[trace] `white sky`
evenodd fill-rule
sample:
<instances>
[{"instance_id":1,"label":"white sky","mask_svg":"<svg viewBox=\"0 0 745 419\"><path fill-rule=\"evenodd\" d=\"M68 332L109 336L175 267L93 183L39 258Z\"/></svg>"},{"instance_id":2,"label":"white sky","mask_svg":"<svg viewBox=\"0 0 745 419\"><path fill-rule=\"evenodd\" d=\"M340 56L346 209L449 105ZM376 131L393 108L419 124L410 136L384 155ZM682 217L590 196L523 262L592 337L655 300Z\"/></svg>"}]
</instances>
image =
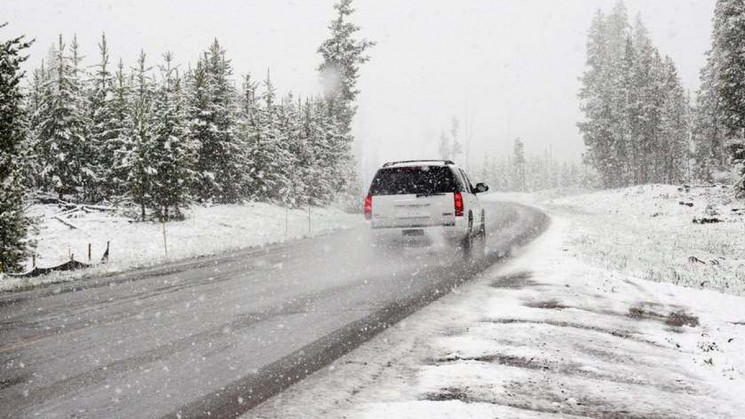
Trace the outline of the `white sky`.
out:
<instances>
[{"instance_id":1,"label":"white sky","mask_svg":"<svg viewBox=\"0 0 745 419\"><path fill-rule=\"evenodd\" d=\"M355 20L362 28L361 35L378 42L361 72L359 112L355 130L362 162L367 168L385 160L436 157L440 131L448 129L452 115L464 122L468 113L472 134L471 164L480 163L484 152L503 155L515 137L522 137L531 153L542 153L548 146L559 159L578 159L584 147L575 125L579 118L577 93L584 62L586 32L598 7L609 12L616 0L355 0ZM222 0L218 1L152 0L1 0L0 16L10 23L3 36L21 32L38 40L31 51L30 68L37 65L60 31L69 40L76 32L88 65L95 63L100 32L106 31L113 57L131 65L141 47L155 60L168 49L186 66L217 37L232 59L236 76L248 72L262 79L269 67L277 88L306 96L320 90L315 68L321 60L315 51L328 33L327 26L333 14L332 0ZM631 19L640 11L657 47L676 61L685 87L695 92L709 42L714 0L626 0Z\"/></svg>"}]
</instances>

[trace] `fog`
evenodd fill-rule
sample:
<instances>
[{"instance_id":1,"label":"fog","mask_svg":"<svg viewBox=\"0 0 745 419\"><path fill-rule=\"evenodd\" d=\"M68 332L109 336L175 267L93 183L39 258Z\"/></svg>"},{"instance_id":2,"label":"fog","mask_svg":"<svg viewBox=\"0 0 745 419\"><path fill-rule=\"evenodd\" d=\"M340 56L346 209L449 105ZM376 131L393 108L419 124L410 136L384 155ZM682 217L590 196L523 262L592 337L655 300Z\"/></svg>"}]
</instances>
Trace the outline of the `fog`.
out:
<instances>
[{"instance_id":1,"label":"fog","mask_svg":"<svg viewBox=\"0 0 745 419\"><path fill-rule=\"evenodd\" d=\"M459 163L472 166L481 162L484 154L503 156L516 136L523 139L530 154L549 150L559 159L578 160L584 146L575 125L580 117L577 98L578 78L583 70L586 31L598 7L609 12L616 0L527 1L355 0L355 20L361 27L360 35L377 42L361 72L359 106L355 129L357 154L365 174L384 160L436 157L440 132L448 130L452 116L460 119L463 143L470 143L470 159ZM102 1L70 0L5 0L0 8L12 34L23 33L36 40L26 70L36 67L60 32L69 40L76 33L89 66L97 60L97 45L101 32L106 31L114 60L121 58L131 66L138 51L144 48L155 65L164 51L170 50L185 67L217 37L233 61L235 76L249 72L262 79L269 69L277 88L304 96L319 93L321 88L315 68L321 62L316 50L328 33L327 26L333 14L332 2L316 0L290 1L225 0L220 2L163 0ZM675 60L685 87L695 93L709 40L713 1L627 0L630 18L640 13L656 45Z\"/></svg>"}]
</instances>

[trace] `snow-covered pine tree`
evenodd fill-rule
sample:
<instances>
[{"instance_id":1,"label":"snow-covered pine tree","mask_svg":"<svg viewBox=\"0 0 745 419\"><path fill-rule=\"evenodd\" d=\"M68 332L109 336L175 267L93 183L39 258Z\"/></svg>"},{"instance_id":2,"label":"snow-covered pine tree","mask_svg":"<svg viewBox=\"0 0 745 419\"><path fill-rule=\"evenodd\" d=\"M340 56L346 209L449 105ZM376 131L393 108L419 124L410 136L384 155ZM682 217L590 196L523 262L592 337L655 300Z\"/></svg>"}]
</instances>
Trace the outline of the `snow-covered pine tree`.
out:
<instances>
[{"instance_id":1,"label":"snow-covered pine tree","mask_svg":"<svg viewBox=\"0 0 745 419\"><path fill-rule=\"evenodd\" d=\"M687 137L687 125L680 116L685 114L681 109L688 106L685 98L675 86L676 76L670 76L672 62L666 63L654 46L640 17L632 28L628 25L626 8L620 0L608 17L599 11L592 23L588 37L586 70L581 79L582 84L579 96L585 119L578 124L587 148L585 159L599 174L601 183L605 188L644 183L673 181L681 177L675 173L680 170L687 154L686 148L680 145L681 132ZM663 128L664 119L670 124Z\"/></svg>"},{"instance_id":2,"label":"snow-covered pine tree","mask_svg":"<svg viewBox=\"0 0 745 419\"><path fill-rule=\"evenodd\" d=\"M27 58L22 52L32 44L22 36L8 39L0 38L0 105L0 166L0 237L0 260L2 271L17 270L28 255L32 244L27 236L31 223L24 211L24 200L25 188L23 174L19 165L27 121L23 105L24 99L20 84L24 75L20 68L21 64ZM1 30L8 24L0 24Z\"/></svg>"},{"instance_id":3,"label":"snow-covered pine tree","mask_svg":"<svg viewBox=\"0 0 745 419\"><path fill-rule=\"evenodd\" d=\"M583 137L586 149L585 158L587 163L600 170L601 183L606 187L612 187L614 181L613 173L605 168L613 167L613 152L612 139L613 133L611 129L612 108L609 103L606 69L609 64L609 51L606 26L606 17L599 9L593 20L588 34L586 66L587 67L581 78L582 85L579 94L584 120L578 123L578 127Z\"/></svg>"},{"instance_id":4,"label":"snow-covered pine tree","mask_svg":"<svg viewBox=\"0 0 745 419\"><path fill-rule=\"evenodd\" d=\"M308 138L311 162L311 178L307 180L307 191L308 205L324 205L330 203L336 191L334 179L327 169L328 162L333 160L333 144L332 139L337 128L326 111L326 102L320 98L314 98L305 104L303 112L304 123L303 128Z\"/></svg>"},{"instance_id":5,"label":"snow-covered pine tree","mask_svg":"<svg viewBox=\"0 0 745 419\"><path fill-rule=\"evenodd\" d=\"M132 86L130 92L130 111L127 124L131 127L131 141L126 150L126 154L123 165L129 168L127 182L128 194L139 207L141 220L145 220L147 215L146 210L151 204L152 200L151 191L151 178L155 173L155 168L151 166L150 155L153 139L153 113L154 85L150 74L151 68L146 65L146 54L141 51L132 74Z\"/></svg>"},{"instance_id":6,"label":"snow-covered pine tree","mask_svg":"<svg viewBox=\"0 0 745 419\"><path fill-rule=\"evenodd\" d=\"M281 141L280 123L275 89L268 73L263 85L263 90L259 96L253 114L248 121L249 127L246 142L250 167L248 171L250 175L248 180L249 188L249 199L267 202L276 202L281 196L281 191L288 183L286 175L288 169L284 164L290 161L289 156ZM255 88L244 83L244 89L251 91ZM247 97L256 93L245 93Z\"/></svg>"},{"instance_id":7,"label":"snow-covered pine tree","mask_svg":"<svg viewBox=\"0 0 745 419\"><path fill-rule=\"evenodd\" d=\"M585 120L578 125L583 135L588 151L586 155L590 163L599 170L603 184L607 187L615 187L621 185L627 178L628 140L625 129L627 120L625 110L625 103L627 95L624 70L624 58L627 53L628 22L626 9L623 3L619 1L607 17L600 10L593 20L589 34L587 48L587 69L582 78L583 84L579 96L582 102L581 108L585 114Z\"/></svg>"},{"instance_id":8,"label":"snow-covered pine tree","mask_svg":"<svg viewBox=\"0 0 745 419\"><path fill-rule=\"evenodd\" d=\"M358 185L354 168L355 163L352 154L351 146L353 141L352 136L344 127L344 122L338 119L328 101L320 102L319 117L320 125L324 141L327 146L325 154L319 162L327 167L325 183L330 187L320 204L327 205L333 202L339 191L343 191L341 198L345 205L354 200L361 191L360 186Z\"/></svg>"},{"instance_id":9,"label":"snow-covered pine tree","mask_svg":"<svg viewBox=\"0 0 745 419\"><path fill-rule=\"evenodd\" d=\"M739 179L737 183L740 196L745 196L745 41L745 3L741 0L718 0L715 8L712 51L714 51L714 74L716 78L715 86L718 103L718 110L721 115L721 123L724 130L725 145L730 154L731 160L739 173Z\"/></svg>"},{"instance_id":10,"label":"snow-covered pine tree","mask_svg":"<svg viewBox=\"0 0 745 419\"><path fill-rule=\"evenodd\" d=\"M270 189L270 199L274 202L284 206L291 207L299 203L293 195L297 192L302 191L302 185L294 185L297 174L297 159L295 154L298 132L293 119L295 115L294 108L291 103L287 104L288 98L279 100L275 97L276 101L273 105L273 115L270 123L274 127L268 131L276 148L274 155L280 160L278 164L272 163L276 172L274 178L276 182L274 187ZM289 101L295 101L290 97Z\"/></svg>"},{"instance_id":11,"label":"snow-covered pine tree","mask_svg":"<svg viewBox=\"0 0 745 419\"><path fill-rule=\"evenodd\" d=\"M717 82L715 60L716 51L711 50L707 52L707 63L700 73L700 85L696 98L693 121L693 128L694 156L695 160L694 175L696 179L703 182L712 183L719 179L719 174L726 170L728 163L728 156L724 146L724 129L722 125L722 116L719 110L718 96L715 87Z\"/></svg>"},{"instance_id":12,"label":"snow-covered pine tree","mask_svg":"<svg viewBox=\"0 0 745 419\"><path fill-rule=\"evenodd\" d=\"M241 89L238 101L238 107L236 133L236 137L241 146L240 160L238 164L242 167L242 175L240 185L240 196L243 198L253 199L256 195L257 186L254 181L254 171L256 168L252 160L252 155L253 151L251 147L252 141L255 135L255 130L258 125L258 120L257 83L253 81L250 74L247 74L242 77Z\"/></svg>"},{"instance_id":13,"label":"snow-covered pine tree","mask_svg":"<svg viewBox=\"0 0 745 419\"><path fill-rule=\"evenodd\" d=\"M661 158L662 174L662 182L669 184L683 182L685 172L684 167L688 158L687 145L689 132L688 119L689 104L677 72L676 66L669 57L665 57L664 66L664 80L663 87L665 94L665 100L661 112L661 120L660 135L662 140L658 152Z\"/></svg>"},{"instance_id":14,"label":"snow-covered pine tree","mask_svg":"<svg viewBox=\"0 0 745 419\"><path fill-rule=\"evenodd\" d=\"M365 51L376 44L366 39L359 39L355 37L360 28L349 20L353 13L352 0L340 0L333 6L338 13L329 26L331 34L321 45L318 50L324 60L318 68L325 91L324 95L330 116L337 122L329 121L326 125L337 125L338 133L332 142L337 147L335 162L338 166L337 172L342 176L334 179L340 181L340 189L349 200L355 200L362 189L356 179L355 163L351 145L354 140L352 134L352 123L357 108L355 103L359 90L357 86L360 65L370 60Z\"/></svg>"},{"instance_id":15,"label":"snow-covered pine tree","mask_svg":"<svg viewBox=\"0 0 745 419\"><path fill-rule=\"evenodd\" d=\"M168 52L164 54L164 65L160 67L161 79L153 100L153 115L152 140L148 147L148 162L152 169L149 181L151 201L156 214L161 220L179 219L183 217L181 210L188 202L189 187L193 180L193 167L195 154L190 142L186 126L186 113L180 78L177 70L174 66L172 53Z\"/></svg>"},{"instance_id":16,"label":"snow-covered pine tree","mask_svg":"<svg viewBox=\"0 0 745 419\"><path fill-rule=\"evenodd\" d=\"M116 114L115 103L115 78L111 70L109 58L109 52L106 35L102 33L99 49L100 58L88 83L90 87L88 94L89 139L93 153L89 158L94 167L97 180L95 191L90 198L94 200L111 199L114 188L115 152L117 148L118 139L122 130L122 119Z\"/></svg>"},{"instance_id":17,"label":"snow-covered pine tree","mask_svg":"<svg viewBox=\"0 0 745 419\"><path fill-rule=\"evenodd\" d=\"M111 109L109 126L112 131L116 132L116 136L112 136L104 143L101 151L102 161L111 162L110 166L103 167L102 195L108 199L120 200L126 198L131 189L129 181L134 178L134 162L133 153L135 149L134 124L134 111L131 107L132 93L131 85L132 79L125 73L123 61L120 60L114 75L113 97L109 103Z\"/></svg>"},{"instance_id":18,"label":"snow-covered pine tree","mask_svg":"<svg viewBox=\"0 0 745 419\"><path fill-rule=\"evenodd\" d=\"M86 202L95 202L101 198L97 192L99 180L98 175L98 167L99 161L97 148L90 135L92 124L92 116L89 112L88 94L90 90L88 84L89 78L86 69L82 67L83 56L81 55L77 35L75 34L70 45L70 56L72 67L72 78L74 106L79 112L82 123L82 147L78 150L77 159L81 169L81 186L78 198Z\"/></svg>"},{"instance_id":19,"label":"snow-covered pine tree","mask_svg":"<svg viewBox=\"0 0 745 419\"><path fill-rule=\"evenodd\" d=\"M641 152L641 140L642 136L641 129L644 112L644 104L641 87L643 86L645 74L639 71L641 66L638 60L637 46L634 42L632 37L628 35L623 60L622 73L626 87L626 97L624 102L625 112L624 128L626 132L626 153L627 159L626 182L630 184L642 184L641 168L644 157ZM638 31L642 22L638 19L634 30Z\"/></svg>"},{"instance_id":20,"label":"snow-covered pine tree","mask_svg":"<svg viewBox=\"0 0 745 419\"><path fill-rule=\"evenodd\" d=\"M230 61L225 57L225 51L216 39L198 62L191 75L189 101L190 115L189 127L192 138L197 147L196 178L194 186L194 194L200 201L235 202L239 199L244 169L241 164L241 156L244 152L236 132L238 122L237 95L231 80L232 68Z\"/></svg>"},{"instance_id":21,"label":"snow-covered pine tree","mask_svg":"<svg viewBox=\"0 0 745 419\"><path fill-rule=\"evenodd\" d=\"M26 133L22 150L23 157L20 161L23 168L24 182L29 189L36 190L43 186L43 181L39 174L41 171L42 163L38 155L39 133L45 105L45 90L49 85L49 73L45 65L44 60L42 60L40 68L34 70L32 74L32 79L25 100L25 106L27 117Z\"/></svg>"},{"instance_id":22,"label":"snow-covered pine tree","mask_svg":"<svg viewBox=\"0 0 745 419\"><path fill-rule=\"evenodd\" d=\"M197 160L195 164L195 179L192 185L191 195L196 199L203 202L211 200L217 193L218 188L215 173L211 171L212 167L209 156L215 154L212 136L210 106L211 101L205 59L201 57L197 62L195 68L189 72L187 79L188 83L188 125L190 140L195 146L197 151Z\"/></svg>"},{"instance_id":23,"label":"snow-covered pine tree","mask_svg":"<svg viewBox=\"0 0 745 419\"><path fill-rule=\"evenodd\" d=\"M239 142L235 131L237 124L237 94L231 78L232 74L232 65L216 38L206 54L206 69L210 91L211 104L210 114L212 118L212 136L217 146L215 150L213 165L210 169L216 174L219 189L218 202L229 203L236 202L240 197L240 186L244 168L241 165L241 154L245 151Z\"/></svg>"},{"instance_id":24,"label":"snow-covered pine tree","mask_svg":"<svg viewBox=\"0 0 745 419\"><path fill-rule=\"evenodd\" d=\"M619 0L608 16L606 24L607 48L608 55L604 72L604 98L607 102L608 112L606 121L609 134L608 141L610 157L604 169L606 174L605 178L609 180L612 187L628 185L633 175L629 163L630 159L631 141L627 127L628 115L627 99L630 94L630 84L631 64L626 61L629 52L628 41L630 29L627 10L625 4Z\"/></svg>"},{"instance_id":25,"label":"snow-covered pine tree","mask_svg":"<svg viewBox=\"0 0 745 419\"><path fill-rule=\"evenodd\" d=\"M84 188L89 187L92 173L88 165L89 154L85 134L85 117L79 79L77 79L79 72L75 67L75 60L65 53L66 47L60 34L58 44L53 51L54 60L50 64L50 77L45 88L38 135L38 157L43 166L41 173L46 185L57 194L61 200L65 194L73 194L77 198L84 196Z\"/></svg>"},{"instance_id":26,"label":"snow-covered pine tree","mask_svg":"<svg viewBox=\"0 0 745 419\"><path fill-rule=\"evenodd\" d=\"M527 162L525 158L524 145L521 139L518 138L514 140L512 168L514 182L512 186L512 190L516 190L522 192L526 192L527 185L526 172L526 166Z\"/></svg>"},{"instance_id":27,"label":"snow-covered pine tree","mask_svg":"<svg viewBox=\"0 0 745 419\"><path fill-rule=\"evenodd\" d=\"M291 92L282 101L279 120L283 143L288 155L288 165L286 169L287 184L283 186L284 192L280 198L280 203L287 207L296 207L308 203L306 181L311 174L310 169L311 158L308 148L308 140L303 129L302 120L302 109L298 100L297 102Z\"/></svg>"},{"instance_id":28,"label":"snow-covered pine tree","mask_svg":"<svg viewBox=\"0 0 745 419\"><path fill-rule=\"evenodd\" d=\"M360 28L349 20L354 11L352 7L352 0L340 0L333 6L338 14L328 27L332 34L323 42L318 51L323 59L323 63L318 67L325 90L325 97L328 102L333 114L337 116L345 133L351 132L351 124L356 111L355 101L358 94L357 84L360 66L368 61L369 57L364 53L376 43L365 39L356 39L355 36Z\"/></svg>"}]
</instances>

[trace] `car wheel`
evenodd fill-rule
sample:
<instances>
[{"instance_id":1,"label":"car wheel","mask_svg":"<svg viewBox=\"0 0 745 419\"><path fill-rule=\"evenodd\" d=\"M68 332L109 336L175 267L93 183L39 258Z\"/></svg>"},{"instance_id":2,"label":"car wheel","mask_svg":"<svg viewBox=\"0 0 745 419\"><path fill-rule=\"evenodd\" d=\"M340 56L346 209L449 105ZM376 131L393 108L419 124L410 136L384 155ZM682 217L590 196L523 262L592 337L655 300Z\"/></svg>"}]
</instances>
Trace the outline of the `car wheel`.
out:
<instances>
[{"instance_id":1,"label":"car wheel","mask_svg":"<svg viewBox=\"0 0 745 419\"><path fill-rule=\"evenodd\" d=\"M485 221L482 216L482 222L479 228L473 247L474 248L472 252L477 258L481 258L485 256L486 252L486 237L487 233L486 232Z\"/></svg>"},{"instance_id":2,"label":"car wheel","mask_svg":"<svg viewBox=\"0 0 745 419\"><path fill-rule=\"evenodd\" d=\"M473 218L471 213L469 213L468 228L465 237L462 239L461 248L465 259L470 259L474 246L473 222Z\"/></svg>"}]
</instances>

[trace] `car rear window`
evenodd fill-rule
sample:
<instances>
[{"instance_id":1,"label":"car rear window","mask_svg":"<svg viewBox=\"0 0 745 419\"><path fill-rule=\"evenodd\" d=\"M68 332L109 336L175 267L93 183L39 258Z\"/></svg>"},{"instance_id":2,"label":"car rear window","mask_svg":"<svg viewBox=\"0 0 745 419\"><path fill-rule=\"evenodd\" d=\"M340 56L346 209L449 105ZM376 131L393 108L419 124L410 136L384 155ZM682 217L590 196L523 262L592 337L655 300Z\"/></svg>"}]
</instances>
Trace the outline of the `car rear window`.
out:
<instances>
[{"instance_id":1,"label":"car rear window","mask_svg":"<svg viewBox=\"0 0 745 419\"><path fill-rule=\"evenodd\" d=\"M369 193L371 195L430 194L453 192L457 190L457 186L456 181L450 169L444 166L413 166L409 167L389 168L380 169L376 174L371 185Z\"/></svg>"}]
</instances>

